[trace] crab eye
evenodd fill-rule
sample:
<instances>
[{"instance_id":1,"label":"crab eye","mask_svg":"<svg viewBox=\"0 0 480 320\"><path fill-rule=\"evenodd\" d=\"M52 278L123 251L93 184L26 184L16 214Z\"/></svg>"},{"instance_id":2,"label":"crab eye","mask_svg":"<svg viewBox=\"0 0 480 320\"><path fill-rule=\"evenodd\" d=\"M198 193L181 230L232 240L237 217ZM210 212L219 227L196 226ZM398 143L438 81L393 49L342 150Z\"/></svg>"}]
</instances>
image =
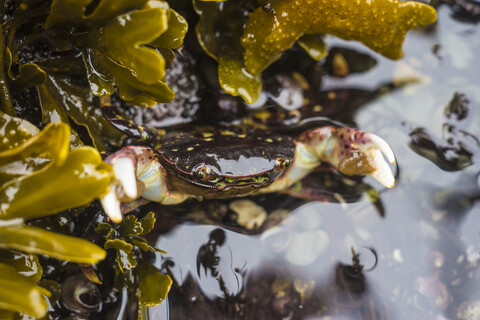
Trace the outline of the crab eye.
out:
<instances>
[{"instance_id":1,"label":"crab eye","mask_svg":"<svg viewBox=\"0 0 480 320\"><path fill-rule=\"evenodd\" d=\"M210 177L212 173L211 169L209 167L205 166L202 167L197 169L195 173L195 177L198 179L203 180L208 180Z\"/></svg>"},{"instance_id":2,"label":"crab eye","mask_svg":"<svg viewBox=\"0 0 480 320\"><path fill-rule=\"evenodd\" d=\"M196 175L197 178L203 180L205 177L206 176L204 172L202 171L197 171L195 175Z\"/></svg>"},{"instance_id":3,"label":"crab eye","mask_svg":"<svg viewBox=\"0 0 480 320\"><path fill-rule=\"evenodd\" d=\"M275 164L276 167L282 169L287 168L290 164L290 159L281 158L277 158Z\"/></svg>"}]
</instances>

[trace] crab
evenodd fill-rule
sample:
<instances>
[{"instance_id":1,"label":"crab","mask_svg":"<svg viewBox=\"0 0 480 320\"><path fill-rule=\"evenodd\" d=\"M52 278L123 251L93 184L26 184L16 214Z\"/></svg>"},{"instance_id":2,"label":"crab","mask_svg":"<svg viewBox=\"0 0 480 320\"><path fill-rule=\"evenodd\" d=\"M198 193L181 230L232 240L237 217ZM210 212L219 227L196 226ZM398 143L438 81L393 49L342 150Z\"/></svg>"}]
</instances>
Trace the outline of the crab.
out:
<instances>
[{"instance_id":1,"label":"crab","mask_svg":"<svg viewBox=\"0 0 480 320\"><path fill-rule=\"evenodd\" d=\"M302 179L322 164L327 164L333 169L345 175L370 175L384 186L391 189L396 182L389 163L395 163L395 156L389 145L377 135L356 129L329 125L306 130L294 137L290 135L251 128L247 126L200 126L189 129L166 132L148 129L125 122L115 114L108 114L104 111L107 119L118 128L133 137L160 141L155 147L143 146L127 146L112 154L104 160L112 165L114 174L110 191L99 199L107 214L115 223L122 220L121 203L138 201L142 199L158 202L164 205L172 205L181 203L188 199L221 199L281 191Z\"/></svg>"}]
</instances>

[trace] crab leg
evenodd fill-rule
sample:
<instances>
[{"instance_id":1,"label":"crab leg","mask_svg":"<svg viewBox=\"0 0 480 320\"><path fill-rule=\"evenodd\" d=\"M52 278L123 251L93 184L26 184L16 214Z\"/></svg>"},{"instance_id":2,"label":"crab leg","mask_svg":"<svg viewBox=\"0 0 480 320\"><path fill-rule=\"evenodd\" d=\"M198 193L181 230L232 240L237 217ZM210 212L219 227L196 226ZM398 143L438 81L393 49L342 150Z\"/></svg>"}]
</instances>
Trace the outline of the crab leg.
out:
<instances>
[{"instance_id":1,"label":"crab leg","mask_svg":"<svg viewBox=\"0 0 480 320\"><path fill-rule=\"evenodd\" d=\"M109 217L115 222L119 222L123 219L120 207L121 202L130 202L142 197L146 199L168 205L177 204L182 202L191 197L186 194L169 190L167 182L167 173L155 156L151 148L139 146L127 146L116 152L105 159L106 162L112 165L114 173L114 178L109 192L100 199L102 206Z\"/></svg>"},{"instance_id":2,"label":"crab leg","mask_svg":"<svg viewBox=\"0 0 480 320\"><path fill-rule=\"evenodd\" d=\"M391 168L385 160L382 154L383 153L391 164L395 163L395 157L389 145L381 138L373 134L350 128L337 128L328 126L310 130L303 133L299 138L296 145L294 161L283 175L274 182L268 187L262 190L262 192L271 192L284 190L289 186L303 178L322 163L327 163L345 175L370 175L380 183L386 187L390 188L394 186L395 180Z\"/></svg>"}]
</instances>

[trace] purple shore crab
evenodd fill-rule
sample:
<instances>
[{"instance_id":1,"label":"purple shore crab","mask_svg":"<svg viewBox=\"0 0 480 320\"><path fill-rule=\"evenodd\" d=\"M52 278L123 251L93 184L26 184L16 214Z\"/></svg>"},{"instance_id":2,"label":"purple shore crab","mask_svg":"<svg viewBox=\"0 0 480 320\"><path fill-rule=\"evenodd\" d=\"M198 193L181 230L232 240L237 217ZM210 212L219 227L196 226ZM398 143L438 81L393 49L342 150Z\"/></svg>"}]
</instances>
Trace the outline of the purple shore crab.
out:
<instances>
[{"instance_id":1,"label":"purple shore crab","mask_svg":"<svg viewBox=\"0 0 480 320\"><path fill-rule=\"evenodd\" d=\"M243 126L223 127L199 126L190 130L172 131L163 134L154 149L144 146L127 146L107 157L105 161L113 166L115 178L109 192L100 199L107 214L113 221L120 221L122 217L121 203L135 201L141 198L167 205L177 204L192 198L199 199L226 198L282 191L303 178L323 163L328 164L334 169L346 175L370 175L384 186L389 188L393 187L395 180L391 169L383 155L392 163L396 162L393 152L385 141L376 135L351 128L327 126L306 130L294 138L289 135L248 128ZM137 138L156 135L157 131L152 131L143 127L125 123L114 114L106 118L126 133Z\"/></svg>"}]
</instances>

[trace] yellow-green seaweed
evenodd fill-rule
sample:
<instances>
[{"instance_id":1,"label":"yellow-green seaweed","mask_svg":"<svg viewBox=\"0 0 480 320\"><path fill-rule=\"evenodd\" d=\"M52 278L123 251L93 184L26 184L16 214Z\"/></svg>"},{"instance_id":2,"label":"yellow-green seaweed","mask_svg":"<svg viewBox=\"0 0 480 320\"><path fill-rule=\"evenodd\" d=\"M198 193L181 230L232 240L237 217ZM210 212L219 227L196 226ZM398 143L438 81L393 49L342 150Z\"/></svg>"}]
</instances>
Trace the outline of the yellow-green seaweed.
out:
<instances>
[{"instance_id":1,"label":"yellow-green seaweed","mask_svg":"<svg viewBox=\"0 0 480 320\"><path fill-rule=\"evenodd\" d=\"M255 102L260 95L262 87L261 76L249 74L244 66L243 59L244 51L240 41L243 34L243 26L246 21L247 17L245 13L245 8L253 5L253 1L243 1L241 4L231 1L224 3L204 2L197 0L193 1L196 12L200 15L200 19L196 27L196 32L199 43L207 54L218 61L218 77L220 86L228 93L234 96L241 96L246 102L251 103Z\"/></svg>"},{"instance_id":2,"label":"yellow-green seaweed","mask_svg":"<svg viewBox=\"0 0 480 320\"><path fill-rule=\"evenodd\" d=\"M23 143L11 149L0 152L0 185L7 181L33 172L53 163L51 159L59 165L63 164L68 155L70 140L70 131L68 125L61 123L51 123L44 128L40 133L32 137Z\"/></svg>"},{"instance_id":3,"label":"yellow-green seaweed","mask_svg":"<svg viewBox=\"0 0 480 320\"><path fill-rule=\"evenodd\" d=\"M165 61L162 55L152 48L145 46L153 41L166 31L168 27L167 11L163 8L146 8L121 15L114 19L104 27L90 31L87 39L82 39L82 46L87 46L91 48L86 62L89 82L93 93L98 96L109 95L113 94L115 84L117 87L121 98L132 103L146 107L154 105L158 101L166 102L174 99L174 94L165 83ZM103 67L105 71L101 75L98 71Z\"/></svg>"},{"instance_id":4,"label":"yellow-green seaweed","mask_svg":"<svg viewBox=\"0 0 480 320\"><path fill-rule=\"evenodd\" d=\"M97 96L104 96L113 94L116 87L121 98L131 103L144 107L150 107L159 102L168 102L174 99L174 93L165 82L165 69L168 65L166 59L163 55L162 49L167 51L181 46L188 27L185 19L169 7L166 1L150 0L102 0L98 1L86 0L54 0L51 5L50 14L45 24L47 29L72 29L80 31L73 34L75 46L83 51L83 58L91 91ZM86 14L88 8L92 4L96 6L91 13Z\"/></svg>"},{"instance_id":5,"label":"yellow-green seaweed","mask_svg":"<svg viewBox=\"0 0 480 320\"><path fill-rule=\"evenodd\" d=\"M140 304L148 307L157 306L161 304L161 303L167 296L173 283L170 277L161 273L155 266L147 262L141 263L138 268L138 272L140 279L140 283L136 293L138 299Z\"/></svg>"},{"instance_id":6,"label":"yellow-green seaweed","mask_svg":"<svg viewBox=\"0 0 480 320\"><path fill-rule=\"evenodd\" d=\"M38 256L35 254L31 254L14 250L0 250L0 263L4 263L15 268L17 272L21 275L29 278L33 281L36 282L40 281L43 273L43 269L39 262Z\"/></svg>"},{"instance_id":7,"label":"yellow-green seaweed","mask_svg":"<svg viewBox=\"0 0 480 320\"><path fill-rule=\"evenodd\" d=\"M38 128L28 121L17 117L14 117L0 111L0 135L3 137L0 140L0 152L15 148L19 146L26 141L39 132Z\"/></svg>"},{"instance_id":8,"label":"yellow-green seaweed","mask_svg":"<svg viewBox=\"0 0 480 320\"><path fill-rule=\"evenodd\" d=\"M96 233L104 235L106 239L104 246L106 250L115 248L117 257L118 270L123 273L136 267L137 265L137 258L135 253L133 250L133 244L145 252L150 251L165 254L165 252L150 245L146 239L142 236L148 233L153 229L155 222L155 217L153 212L150 212L141 219L139 220L135 215L129 215L124 218L121 223L115 226L115 227L108 223L100 223L96 229Z\"/></svg>"},{"instance_id":9,"label":"yellow-green seaweed","mask_svg":"<svg viewBox=\"0 0 480 320\"><path fill-rule=\"evenodd\" d=\"M402 2L394 0L280 0L270 2L268 12L260 7L250 14L242 39L242 43L245 49L245 65L248 71L253 74L258 74L279 57L283 51L289 48L301 37L306 34L330 34L346 40L356 40L361 42L371 49L391 59L400 59L403 55L401 47L407 31L414 28L425 26L436 21L436 11L431 7L423 3L411 1Z\"/></svg>"},{"instance_id":10,"label":"yellow-green seaweed","mask_svg":"<svg viewBox=\"0 0 480 320\"><path fill-rule=\"evenodd\" d=\"M316 61L319 61L324 58L328 55L328 51L325 43L323 39L323 35L317 34L308 34L303 36L297 40L297 44L305 50L310 57Z\"/></svg>"},{"instance_id":11,"label":"yellow-green seaweed","mask_svg":"<svg viewBox=\"0 0 480 320\"><path fill-rule=\"evenodd\" d=\"M185 35L188 30L188 25L186 21L182 16L172 9L168 8L166 12L168 19L168 29L150 44L151 45L157 48L161 48L168 49L168 48L175 49L179 48L183 43L183 39Z\"/></svg>"},{"instance_id":12,"label":"yellow-green seaweed","mask_svg":"<svg viewBox=\"0 0 480 320\"><path fill-rule=\"evenodd\" d=\"M90 264L97 263L105 258L106 254L105 250L96 245L91 242L84 239L69 236L49 231L37 227L21 225L21 226L0 227L0 248L10 248L26 252L44 255L62 260L85 264Z\"/></svg>"},{"instance_id":13,"label":"yellow-green seaweed","mask_svg":"<svg viewBox=\"0 0 480 320\"><path fill-rule=\"evenodd\" d=\"M105 141L118 146L122 142L124 135L113 127L103 116L88 87L77 85L67 76L49 73L43 84L37 86L37 90L42 110L42 120L46 123L57 121L68 123L72 121L78 125L84 127L91 139L94 147L101 152L105 152L106 148ZM83 144L75 130L72 129L71 142L72 147L75 148Z\"/></svg>"},{"instance_id":14,"label":"yellow-green seaweed","mask_svg":"<svg viewBox=\"0 0 480 320\"><path fill-rule=\"evenodd\" d=\"M2 309L24 313L40 319L45 316L48 309L48 305L46 297L50 295L49 291L35 284L33 280L27 277L20 275L15 268L4 263L0 263L0 274L2 275L0 278L0 309Z\"/></svg>"},{"instance_id":15,"label":"yellow-green seaweed","mask_svg":"<svg viewBox=\"0 0 480 320\"><path fill-rule=\"evenodd\" d=\"M79 147L71 152L66 160L61 166L55 165L47 166L31 174L12 179L0 186L0 218L5 219L42 217L53 214L71 208L87 205L106 191L110 184L111 178L111 166L103 162L97 150L91 147Z\"/></svg>"},{"instance_id":16,"label":"yellow-green seaweed","mask_svg":"<svg viewBox=\"0 0 480 320\"><path fill-rule=\"evenodd\" d=\"M97 26L102 24L106 21L113 19L120 13L131 11L143 7L149 0L101 0L93 11L93 12L85 15L87 6L91 4L95 0L53 0L50 9L50 14L46 21L45 25L47 29L60 25L65 26L79 25L84 26Z\"/></svg>"},{"instance_id":17,"label":"yellow-green seaweed","mask_svg":"<svg viewBox=\"0 0 480 320\"><path fill-rule=\"evenodd\" d=\"M240 96L248 103L253 103L259 98L262 88L261 75L253 75L247 72L243 64L243 61L241 57L231 56L220 56L218 60L219 64L218 69L218 75L220 86L228 93L234 96Z\"/></svg>"}]
</instances>

